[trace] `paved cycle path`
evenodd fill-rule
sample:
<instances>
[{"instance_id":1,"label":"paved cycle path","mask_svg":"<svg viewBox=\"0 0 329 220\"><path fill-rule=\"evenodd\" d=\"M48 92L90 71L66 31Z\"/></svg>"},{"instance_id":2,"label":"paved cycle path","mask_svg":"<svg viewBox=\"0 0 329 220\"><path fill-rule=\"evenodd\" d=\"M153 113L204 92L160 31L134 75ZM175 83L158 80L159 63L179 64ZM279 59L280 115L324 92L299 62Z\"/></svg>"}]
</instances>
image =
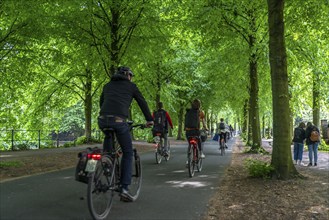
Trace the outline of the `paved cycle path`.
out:
<instances>
[{"instance_id":1,"label":"paved cycle path","mask_svg":"<svg viewBox=\"0 0 329 220\"><path fill-rule=\"evenodd\" d=\"M187 220L200 219L207 209L207 205L210 198L217 189L219 182L231 160L231 151L232 147L235 142L235 137L228 142L229 148L225 156L219 156L218 143L208 139L204 150L206 157L203 162L203 168L201 172L196 172L194 177L190 178L186 166L185 168L187 144L171 144L171 150L172 154L170 160L167 162L163 160L161 164L156 164L154 152L149 152L141 154L143 169L143 181L141 194L137 201L133 203L125 203L119 201L119 196L116 196L110 215L107 219L126 220L133 219L154 220L185 219ZM64 220L68 219L87 220L91 219L88 209L86 197L87 185L74 181L74 168L38 175L1 183L0 186L0 220L12 219L29 220Z\"/></svg>"}]
</instances>

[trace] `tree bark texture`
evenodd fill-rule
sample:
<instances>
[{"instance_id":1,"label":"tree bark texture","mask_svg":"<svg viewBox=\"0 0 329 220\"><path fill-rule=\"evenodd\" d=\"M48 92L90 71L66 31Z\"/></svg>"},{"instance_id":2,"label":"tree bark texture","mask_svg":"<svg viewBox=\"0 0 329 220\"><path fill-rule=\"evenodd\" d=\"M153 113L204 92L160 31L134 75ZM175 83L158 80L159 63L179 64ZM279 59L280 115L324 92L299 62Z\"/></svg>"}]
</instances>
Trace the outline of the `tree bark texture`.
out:
<instances>
[{"instance_id":1,"label":"tree bark texture","mask_svg":"<svg viewBox=\"0 0 329 220\"><path fill-rule=\"evenodd\" d=\"M86 70L86 77L85 90L84 88L85 94L84 102L85 118L85 134L87 141L90 141L91 139L91 129L92 125L91 121L92 115L92 74L91 70L87 69Z\"/></svg>"},{"instance_id":2,"label":"tree bark texture","mask_svg":"<svg viewBox=\"0 0 329 220\"><path fill-rule=\"evenodd\" d=\"M313 74L313 88L312 86L313 94L313 121L314 125L318 127L319 129L320 123L320 106L319 102L320 98L319 85L320 80L319 77L319 73L318 75L315 71Z\"/></svg>"},{"instance_id":3,"label":"tree bark texture","mask_svg":"<svg viewBox=\"0 0 329 220\"><path fill-rule=\"evenodd\" d=\"M248 122L249 118L248 109L248 99L246 99L244 103L243 111L242 126L242 132L243 134L247 134L248 132Z\"/></svg>"},{"instance_id":4,"label":"tree bark texture","mask_svg":"<svg viewBox=\"0 0 329 220\"><path fill-rule=\"evenodd\" d=\"M178 129L177 140L182 140L183 138L184 133L183 129L184 109L185 109L184 106L185 106L184 103L180 102L178 116Z\"/></svg>"},{"instance_id":5,"label":"tree bark texture","mask_svg":"<svg viewBox=\"0 0 329 220\"><path fill-rule=\"evenodd\" d=\"M255 9L251 8L248 12L249 22L249 28L252 33L248 34L249 54L249 69L250 91L250 101L249 114L250 120L249 120L251 128L251 151L255 152L259 152L261 145L261 135L260 126L259 109L258 94L259 90L257 61L258 59L257 53L255 48L257 43L257 33Z\"/></svg>"},{"instance_id":6,"label":"tree bark texture","mask_svg":"<svg viewBox=\"0 0 329 220\"><path fill-rule=\"evenodd\" d=\"M252 54L250 62L250 106L249 110L251 127L252 147L251 150L257 152L258 150L261 146L261 140L260 123L259 112L258 93L259 89L258 82L257 63L256 59L255 54Z\"/></svg>"},{"instance_id":7,"label":"tree bark texture","mask_svg":"<svg viewBox=\"0 0 329 220\"><path fill-rule=\"evenodd\" d=\"M289 104L288 81L286 53L284 34L284 0L267 0L268 6L269 41L269 54L271 73L273 108L273 146L272 159L271 163L275 170L276 177L282 179L288 179L297 175L298 174L292 162L290 128L290 113Z\"/></svg>"},{"instance_id":8,"label":"tree bark texture","mask_svg":"<svg viewBox=\"0 0 329 220\"><path fill-rule=\"evenodd\" d=\"M109 70L110 76L114 75L114 74L119 63L119 46L120 42L119 35L119 19L120 15L118 9L114 7L112 8L111 9L112 16L111 29L110 28L111 36L111 43L110 58L111 61L110 66L110 72Z\"/></svg>"}]
</instances>

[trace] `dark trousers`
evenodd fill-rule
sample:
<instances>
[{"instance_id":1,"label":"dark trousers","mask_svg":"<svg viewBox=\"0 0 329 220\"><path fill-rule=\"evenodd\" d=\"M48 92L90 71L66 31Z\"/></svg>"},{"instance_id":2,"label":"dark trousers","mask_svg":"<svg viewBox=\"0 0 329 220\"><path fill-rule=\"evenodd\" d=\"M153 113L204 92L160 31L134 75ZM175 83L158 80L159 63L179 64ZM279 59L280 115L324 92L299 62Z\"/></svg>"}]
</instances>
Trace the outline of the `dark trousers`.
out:
<instances>
[{"instance_id":1,"label":"dark trousers","mask_svg":"<svg viewBox=\"0 0 329 220\"><path fill-rule=\"evenodd\" d=\"M198 138L198 143L199 149L200 151L204 150L202 148L202 142L200 136L200 131L198 130L186 130L186 138L188 142L188 137L193 136L199 137Z\"/></svg>"},{"instance_id":2,"label":"dark trousers","mask_svg":"<svg viewBox=\"0 0 329 220\"><path fill-rule=\"evenodd\" d=\"M220 137L219 144L221 140L224 139L224 143L228 142L226 140L226 135L227 137L226 132L221 132L219 133Z\"/></svg>"},{"instance_id":3,"label":"dark trousers","mask_svg":"<svg viewBox=\"0 0 329 220\"><path fill-rule=\"evenodd\" d=\"M127 123L125 122L116 122L115 118L113 117L106 117L102 118L98 118L98 124L100 129L102 130L105 128L113 128L115 131L118 142L121 147L123 154L121 162L121 185L125 188L129 185L131 184L132 169L133 149L132 144L132 140L129 127ZM110 146L111 142L111 136L110 136L108 131L102 132L106 135L105 136L103 144L103 150L105 151L109 151L112 146Z\"/></svg>"}]
</instances>

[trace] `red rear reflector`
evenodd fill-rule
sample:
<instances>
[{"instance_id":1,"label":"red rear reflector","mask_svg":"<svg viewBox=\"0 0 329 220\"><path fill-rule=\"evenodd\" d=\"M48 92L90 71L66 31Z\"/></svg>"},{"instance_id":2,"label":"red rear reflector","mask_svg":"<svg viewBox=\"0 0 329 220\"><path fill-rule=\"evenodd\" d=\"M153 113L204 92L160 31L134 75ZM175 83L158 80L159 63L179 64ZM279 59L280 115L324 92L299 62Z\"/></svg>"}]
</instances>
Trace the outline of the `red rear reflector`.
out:
<instances>
[{"instance_id":1,"label":"red rear reflector","mask_svg":"<svg viewBox=\"0 0 329 220\"><path fill-rule=\"evenodd\" d=\"M192 139L188 141L190 142L188 143L193 144L197 144L197 141L194 139Z\"/></svg>"},{"instance_id":2,"label":"red rear reflector","mask_svg":"<svg viewBox=\"0 0 329 220\"><path fill-rule=\"evenodd\" d=\"M101 159L101 154L88 154L88 159L99 160Z\"/></svg>"}]
</instances>

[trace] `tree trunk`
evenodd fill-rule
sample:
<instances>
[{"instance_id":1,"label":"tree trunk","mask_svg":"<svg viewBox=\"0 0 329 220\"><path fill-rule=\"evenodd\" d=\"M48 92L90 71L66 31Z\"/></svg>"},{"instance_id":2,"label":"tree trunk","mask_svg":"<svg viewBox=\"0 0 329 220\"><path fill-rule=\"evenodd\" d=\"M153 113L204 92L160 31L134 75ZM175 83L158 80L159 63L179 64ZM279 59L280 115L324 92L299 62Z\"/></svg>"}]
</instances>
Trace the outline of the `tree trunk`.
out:
<instances>
[{"instance_id":1,"label":"tree trunk","mask_svg":"<svg viewBox=\"0 0 329 220\"><path fill-rule=\"evenodd\" d=\"M265 129L266 127L265 122L266 118L265 117L265 113L262 118L262 138L266 138L265 133Z\"/></svg>"},{"instance_id":2,"label":"tree trunk","mask_svg":"<svg viewBox=\"0 0 329 220\"><path fill-rule=\"evenodd\" d=\"M268 121L269 119L268 124L268 134L267 138L272 138L273 137L272 132L272 123L273 125L272 120L269 116L269 118Z\"/></svg>"},{"instance_id":3,"label":"tree trunk","mask_svg":"<svg viewBox=\"0 0 329 220\"><path fill-rule=\"evenodd\" d=\"M259 113L258 92L258 84L257 67L257 63L255 60L255 56L254 54L251 58L250 65L250 84L251 88L250 93L250 106L249 110L250 114L251 131L252 139L252 149L250 149L254 152L258 152L261 147L260 122Z\"/></svg>"},{"instance_id":4,"label":"tree trunk","mask_svg":"<svg viewBox=\"0 0 329 220\"><path fill-rule=\"evenodd\" d=\"M248 124L249 119L248 108L248 99L246 99L244 104L243 113L242 129L242 133L247 135L248 131L248 126L249 122Z\"/></svg>"},{"instance_id":5,"label":"tree trunk","mask_svg":"<svg viewBox=\"0 0 329 220\"><path fill-rule=\"evenodd\" d=\"M88 142L91 140L91 127L92 108L92 75L91 70L87 69L86 70L86 75L85 94L84 104L85 116L85 135Z\"/></svg>"},{"instance_id":6,"label":"tree trunk","mask_svg":"<svg viewBox=\"0 0 329 220\"><path fill-rule=\"evenodd\" d=\"M268 6L269 40L269 55L271 71L272 90L273 108L273 146L272 159L271 163L275 170L275 174L277 178L284 179L295 177L298 173L292 162L290 138L290 119L288 83L286 52L284 37L284 22L283 18L284 0L267 0Z\"/></svg>"},{"instance_id":7,"label":"tree trunk","mask_svg":"<svg viewBox=\"0 0 329 220\"><path fill-rule=\"evenodd\" d=\"M248 133L247 140L247 146L252 146L252 126L251 128L252 124L252 115L250 105L251 107L251 98L249 98L248 103L248 124L247 129ZM249 93L251 93L250 91Z\"/></svg>"},{"instance_id":8,"label":"tree trunk","mask_svg":"<svg viewBox=\"0 0 329 220\"><path fill-rule=\"evenodd\" d=\"M319 85L320 80L319 78L319 74L315 73L313 73L313 89L312 87L313 93L313 121L314 125L318 127L319 129L320 123L320 107L319 102L320 98Z\"/></svg>"},{"instance_id":9,"label":"tree trunk","mask_svg":"<svg viewBox=\"0 0 329 220\"><path fill-rule=\"evenodd\" d=\"M118 9L114 7L112 7L111 10L112 17L111 26L110 33L111 31L111 50L109 51L110 53L110 71L109 69L110 76L114 75L114 73L115 73L120 61L119 58L119 51L120 53L119 46L120 42L119 35L119 28L120 22L119 24L120 15Z\"/></svg>"},{"instance_id":10,"label":"tree trunk","mask_svg":"<svg viewBox=\"0 0 329 220\"><path fill-rule=\"evenodd\" d=\"M255 47L256 45L256 37L257 31L255 14L252 8L249 13L250 19L250 29L253 33L249 35L249 46L250 54L249 61L250 83L250 106L249 110L250 114L250 118L252 139L251 152L260 152L261 148L261 135L260 128L259 107L258 96L259 88L258 81L257 56Z\"/></svg>"},{"instance_id":11,"label":"tree trunk","mask_svg":"<svg viewBox=\"0 0 329 220\"><path fill-rule=\"evenodd\" d=\"M177 140L182 140L183 138L184 133L183 129L183 125L184 121L183 122L184 116L184 105L185 107L184 103L180 102L178 116L178 129Z\"/></svg>"},{"instance_id":12,"label":"tree trunk","mask_svg":"<svg viewBox=\"0 0 329 220\"><path fill-rule=\"evenodd\" d=\"M158 70L156 76L157 76L156 81L156 92L155 90L156 94L155 101L156 107L157 109L157 105L161 100L161 75L158 73L160 73Z\"/></svg>"}]
</instances>

